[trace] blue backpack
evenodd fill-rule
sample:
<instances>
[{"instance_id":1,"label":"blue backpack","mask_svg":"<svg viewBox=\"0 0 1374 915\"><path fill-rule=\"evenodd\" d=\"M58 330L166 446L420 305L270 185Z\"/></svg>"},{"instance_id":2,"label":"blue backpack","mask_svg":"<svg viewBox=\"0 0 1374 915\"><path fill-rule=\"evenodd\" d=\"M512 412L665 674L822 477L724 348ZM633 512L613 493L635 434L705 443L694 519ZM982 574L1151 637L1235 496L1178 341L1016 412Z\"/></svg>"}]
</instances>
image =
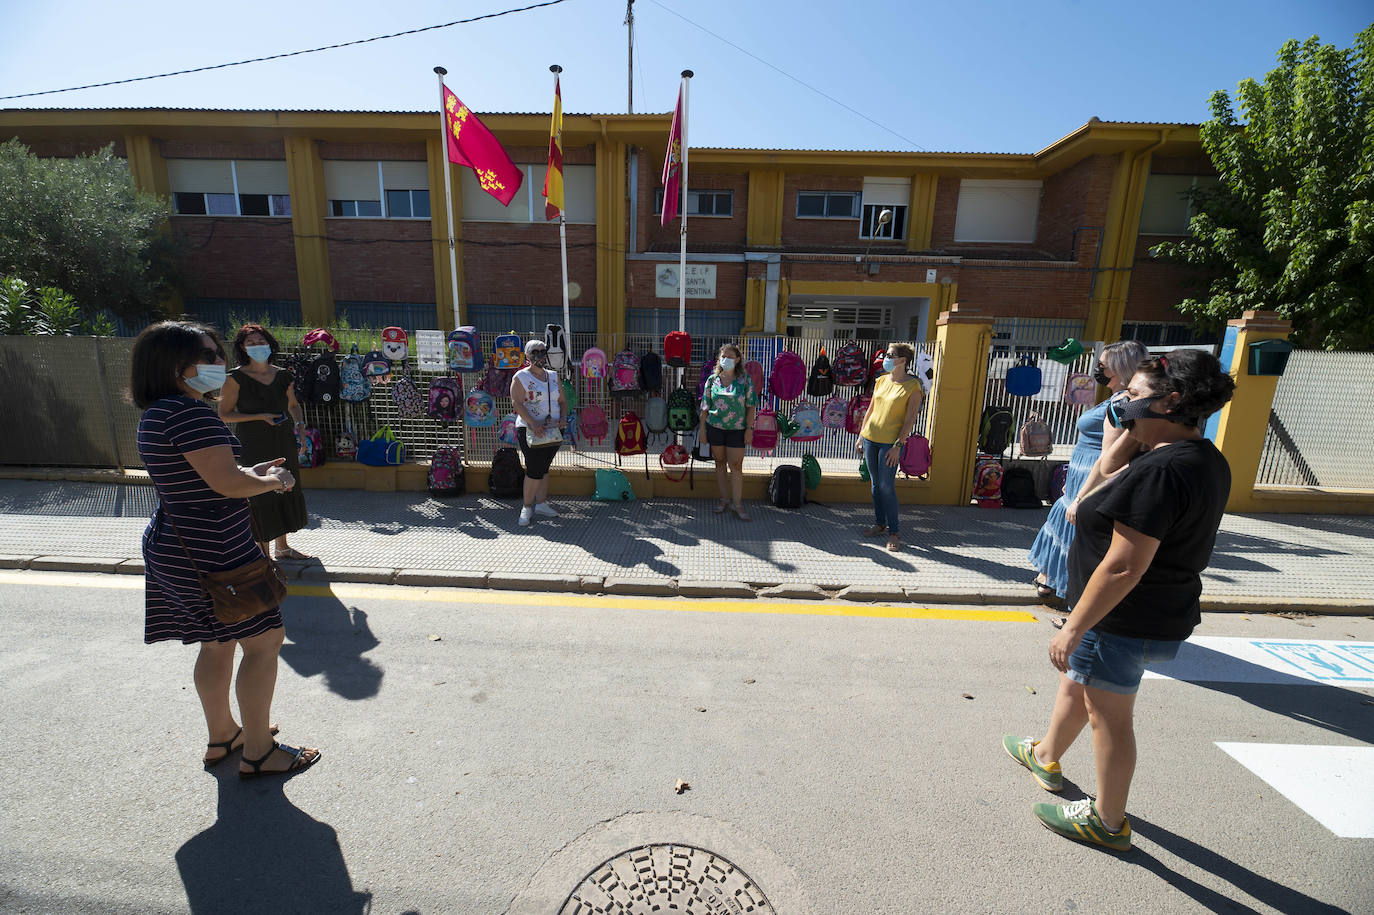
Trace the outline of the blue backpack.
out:
<instances>
[{"instance_id":1,"label":"blue backpack","mask_svg":"<svg viewBox=\"0 0 1374 915\"><path fill-rule=\"evenodd\" d=\"M450 369L457 372L475 372L481 370L485 363L482 352L480 337L475 326L463 326L447 334L447 358Z\"/></svg>"}]
</instances>

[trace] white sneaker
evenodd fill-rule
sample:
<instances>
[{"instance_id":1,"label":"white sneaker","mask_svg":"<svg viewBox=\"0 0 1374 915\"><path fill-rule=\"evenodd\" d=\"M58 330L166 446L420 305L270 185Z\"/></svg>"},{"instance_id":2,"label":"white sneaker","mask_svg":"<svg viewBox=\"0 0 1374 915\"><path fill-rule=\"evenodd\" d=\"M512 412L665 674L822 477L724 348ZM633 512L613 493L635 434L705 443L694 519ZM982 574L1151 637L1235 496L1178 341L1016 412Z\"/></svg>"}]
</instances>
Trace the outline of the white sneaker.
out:
<instances>
[{"instance_id":1,"label":"white sneaker","mask_svg":"<svg viewBox=\"0 0 1374 915\"><path fill-rule=\"evenodd\" d=\"M546 517L559 517L559 513L551 506L546 502L544 503L539 503L534 506L534 512L539 515Z\"/></svg>"},{"instance_id":2,"label":"white sneaker","mask_svg":"<svg viewBox=\"0 0 1374 915\"><path fill-rule=\"evenodd\" d=\"M529 526L532 520L532 509L527 506L521 508L518 521L518 525L522 527Z\"/></svg>"}]
</instances>

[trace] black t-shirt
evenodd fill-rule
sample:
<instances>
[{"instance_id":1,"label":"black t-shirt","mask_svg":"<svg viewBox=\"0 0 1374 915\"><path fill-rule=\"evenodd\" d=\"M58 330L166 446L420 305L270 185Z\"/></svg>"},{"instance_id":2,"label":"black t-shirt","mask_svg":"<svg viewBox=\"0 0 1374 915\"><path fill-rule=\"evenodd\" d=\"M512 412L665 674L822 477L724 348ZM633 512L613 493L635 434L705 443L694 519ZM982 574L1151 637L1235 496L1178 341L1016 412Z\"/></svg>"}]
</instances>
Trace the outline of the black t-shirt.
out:
<instances>
[{"instance_id":1,"label":"black t-shirt","mask_svg":"<svg viewBox=\"0 0 1374 915\"><path fill-rule=\"evenodd\" d=\"M1081 500L1077 515L1077 529L1069 556L1069 605L1077 605L1090 578L1108 551L1116 521L1161 542L1152 563L1134 589L1093 628L1099 631L1136 638L1160 640L1185 640L1200 621L1201 573L1208 565L1230 490L1231 473L1226 460L1209 440L1178 441L1137 456L1120 475Z\"/></svg>"}]
</instances>

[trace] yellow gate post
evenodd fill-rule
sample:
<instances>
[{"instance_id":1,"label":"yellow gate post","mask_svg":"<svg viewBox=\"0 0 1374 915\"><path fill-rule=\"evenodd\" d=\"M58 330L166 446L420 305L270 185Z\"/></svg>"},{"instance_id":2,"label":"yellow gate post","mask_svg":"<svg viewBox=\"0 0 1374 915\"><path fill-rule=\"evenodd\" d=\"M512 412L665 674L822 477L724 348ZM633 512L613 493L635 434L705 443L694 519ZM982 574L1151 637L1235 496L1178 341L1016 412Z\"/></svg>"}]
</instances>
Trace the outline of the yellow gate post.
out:
<instances>
[{"instance_id":1,"label":"yellow gate post","mask_svg":"<svg viewBox=\"0 0 1374 915\"><path fill-rule=\"evenodd\" d=\"M1279 376L1248 375L1249 345L1263 340L1288 339L1292 324L1270 311L1246 311L1241 318L1229 321L1227 325L1238 329L1230 366L1223 366L1237 384L1232 399L1220 412L1215 443L1230 465L1232 484L1226 508L1228 512L1261 510L1255 499L1254 488Z\"/></svg>"},{"instance_id":2,"label":"yellow gate post","mask_svg":"<svg viewBox=\"0 0 1374 915\"><path fill-rule=\"evenodd\" d=\"M977 308L957 303L938 316L936 338L939 344L936 383L928 420L928 436L932 453L929 504L967 505L972 495L972 473L976 451L977 427L985 393L988 359L994 319Z\"/></svg>"}]
</instances>

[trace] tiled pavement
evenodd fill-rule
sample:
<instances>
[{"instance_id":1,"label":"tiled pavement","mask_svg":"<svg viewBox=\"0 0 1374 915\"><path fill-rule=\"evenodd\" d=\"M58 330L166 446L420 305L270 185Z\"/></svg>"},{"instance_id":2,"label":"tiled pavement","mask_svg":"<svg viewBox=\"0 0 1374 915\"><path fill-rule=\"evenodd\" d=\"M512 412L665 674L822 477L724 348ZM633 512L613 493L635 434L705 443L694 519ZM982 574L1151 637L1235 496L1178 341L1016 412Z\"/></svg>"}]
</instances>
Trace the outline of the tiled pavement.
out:
<instances>
[{"instance_id":1,"label":"tiled pavement","mask_svg":"<svg viewBox=\"0 0 1374 915\"><path fill-rule=\"evenodd\" d=\"M812 584L831 590L853 585L982 601L1021 601L1031 598L1026 552L1047 511L982 510L975 508L905 507L902 514L905 549L894 555L858 533L872 519L867 506L810 504L800 511L783 511L759 502L748 505L753 522L712 514L709 500L656 500L626 504L597 503L582 499L554 500L563 516L518 528L515 503L475 494L441 502L421 493L309 492L310 526L292 537L292 544L317 556L330 572L346 576L348 569L423 570L631 579L641 581L731 581L755 585ZM1374 516L1227 515L1204 584L1205 595L1219 600L1240 599L1292 609L1351 601L1374 611ZM0 481L0 555L138 559L140 536L156 499L150 487L99 483Z\"/></svg>"}]
</instances>

